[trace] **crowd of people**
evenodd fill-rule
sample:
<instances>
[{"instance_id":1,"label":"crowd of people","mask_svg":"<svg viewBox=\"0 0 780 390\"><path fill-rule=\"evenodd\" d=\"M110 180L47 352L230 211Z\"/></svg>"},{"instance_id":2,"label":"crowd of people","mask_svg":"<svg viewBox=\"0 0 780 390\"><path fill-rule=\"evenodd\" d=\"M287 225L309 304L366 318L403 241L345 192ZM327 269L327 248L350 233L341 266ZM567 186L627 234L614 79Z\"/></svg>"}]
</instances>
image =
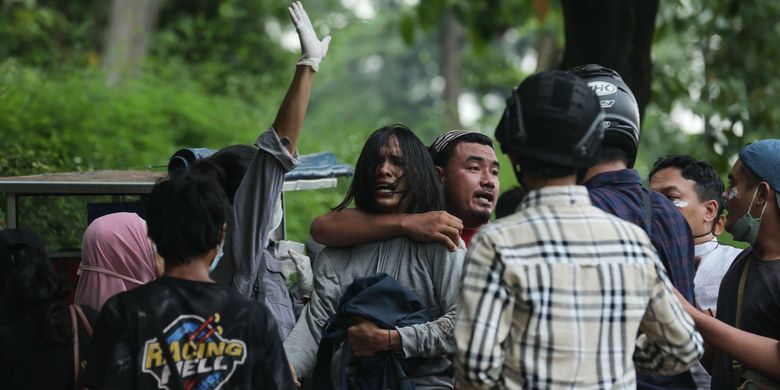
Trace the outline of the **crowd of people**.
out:
<instances>
[{"instance_id":1,"label":"crowd of people","mask_svg":"<svg viewBox=\"0 0 780 390\"><path fill-rule=\"evenodd\" d=\"M146 221L131 213L110 214L93 221L85 232L74 305L66 305L62 278L53 270L40 241L32 232L15 229L0 231L0 370L9 388L174 389L260 388L423 389L515 388L684 389L780 388L780 140L761 140L745 146L731 169L726 187L711 164L687 155L662 156L652 165L647 188L633 166L639 149L640 115L632 92L616 71L594 64L533 74L513 90L494 134L520 185L500 200L499 163L492 139L476 131L445 131L427 148L411 129L399 123L381 127L371 134L358 157L352 182L343 202L311 224L311 237L326 247L309 263L295 253L296 279L286 273L268 243L282 219L281 194L285 174L297 166L297 147L315 76L331 40L318 38L302 5L297 1L288 8L303 48L291 84L272 125L258 136L253 146L232 145L157 183L147 198ZM725 230L750 246L744 251L721 243L717 237Z\"/></svg>"}]
</instances>

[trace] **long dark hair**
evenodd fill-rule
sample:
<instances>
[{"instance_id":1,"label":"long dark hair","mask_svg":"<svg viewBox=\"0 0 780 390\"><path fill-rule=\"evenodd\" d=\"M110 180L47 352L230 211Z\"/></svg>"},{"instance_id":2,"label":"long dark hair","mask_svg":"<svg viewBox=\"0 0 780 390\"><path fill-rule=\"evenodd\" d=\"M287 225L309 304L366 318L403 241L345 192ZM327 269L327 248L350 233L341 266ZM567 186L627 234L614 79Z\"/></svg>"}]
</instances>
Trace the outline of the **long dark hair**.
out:
<instances>
[{"instance_id":1,"label":"long dark hair","mask_svg":"<svg viewBox=\"0 0 780 390\"><path fill-rule=\"evenodd\" d=\"M443 210L445 206L441 185L436 173L431 157L426 147L414 133L406 126L399 124L394 124L380 128L373 132L364 145L357 162L352 182L344 199L335 209L340 210L346 208L353 200L358 208L370 213L380 213L375 197L376 185L376 171L382 160L380 149L388 145L391 136L395 136L403 156L404 164L404 178L407 184L407 192L402 196L411 198L407 210L399 210L406 213L419 213L437 210Z\"/></svg>"},{"instance_id":2,"label":"long dark hair","mask_svg":"<svg viewBox=\"0 0 780 390\"><path fill-rule=\"evenodd\" d=\"M48 343L63 343L67 335L65 320L66 311L60 301L68 295L62 276L57 273L50 264L48 257L41 242L35 234L29 231L17 229L7 229L0 232L0 290L5 306L21 312L30 312L39 328L39 333Z\"/></svg>"}]
</instances>

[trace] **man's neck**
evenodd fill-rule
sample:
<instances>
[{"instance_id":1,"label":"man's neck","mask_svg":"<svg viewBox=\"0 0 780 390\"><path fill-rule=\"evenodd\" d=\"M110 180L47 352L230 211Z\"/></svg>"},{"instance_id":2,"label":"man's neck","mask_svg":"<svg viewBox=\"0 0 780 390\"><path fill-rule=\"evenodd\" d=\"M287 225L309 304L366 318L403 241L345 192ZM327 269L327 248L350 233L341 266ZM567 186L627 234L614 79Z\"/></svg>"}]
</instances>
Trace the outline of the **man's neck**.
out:
<instances>
[{"instance_id":1,"label":"man's neck","mask_svg":"<svg viewBox=\"0 0 780 390\"><path fill-rule=\"evenodd\" d=\"M209 282L213 282L209 275L209 265L216 255L216 251L214 249L205 255L194 258L185 264L173 265L166 264L165 269L164 276L168 276L176 278L194 281Z\"/></svg>"},{"instance_id":2,"label":"man's neck","mask_svg":"<svg viewBox=\"0 0 780 390\"><path fill-rule=\"evenodd\" d=\"M572 175L559 178L547 179L534 177L531 175L525 175L524 178L526 188L530 191L536 190L547 187L576 185L576 176Z\"/></svg>"},{"instance_id":3,"label":"man's neck","mask_svg":"<svg viewBox=\"0 0 780 390\"><path fill-rule=\"evenodd\" d=\"M775 218L767 218L766 213L762 220L762 224L759 235L753 248L754 253L759 259L766 260L780 260L780 240L777 239L778 233L776 232L780 231L780 222ZM768 208L767 213L770 211Z\"/></svg>"},{"instance_id":4,"label":"man's neck","mask_svg":"<svg viewBox=\"0 0 780 390\"><path fill-rule=\"evenodd\" d=\"M487 223L489 223L489 219L487 220L481 220L483 219L477 220L463 218L462 220L464 229L475 230L477 230Z\"/></svg>"},{"instance_id":5,"label":"man's neck","mask_svg":"<svg viewBox=\"0 0 780 390\"><path fill-rule=\"evenodd\" d=\"M714 238L714 234L710 233L700 237L695 237L694 240L694 245L698 245L706 243L710 241Z\"/></svg>"},{"instance_id":6,"label":"man's neck","mask_svg":"<svg viewBox=\"0 0 780 390\"><path fill-rule=\"evenodd\" d=\"M596 175L607 172L611 172L620 170L627 169L627 165L621 161L614 161L612 162L600 162L593 166L589 168L585 176L582 180L582 184L586 182Z\"/></svg>"}]
</instances>

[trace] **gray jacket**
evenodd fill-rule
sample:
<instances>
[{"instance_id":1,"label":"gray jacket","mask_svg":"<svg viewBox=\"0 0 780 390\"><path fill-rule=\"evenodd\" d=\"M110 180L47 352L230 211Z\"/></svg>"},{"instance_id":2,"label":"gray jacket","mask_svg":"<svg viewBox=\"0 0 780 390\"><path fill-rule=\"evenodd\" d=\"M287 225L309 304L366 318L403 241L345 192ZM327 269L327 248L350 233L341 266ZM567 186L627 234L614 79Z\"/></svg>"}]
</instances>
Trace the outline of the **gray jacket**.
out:
<instances>
[{"instance_id":1,"label":"gray jacket","mask_svg":"<svg viewBox=\"0 0 780 390\"><path fill-rule=\"evenodd\" d=\"M289 293L281 275L276 264L268 264L274 257L266 252L275 202L280 196L284 182L284 175L298 165L297 154L293 157L285 147L290 144L287 138L280 139L272 127L257 137L255 145L259 148L244 177L234 197L232 218L230 219L225 241L223 258L210 276L222 284L233 286L240 294L266 303L279 326L280 334L283 340L294 324L294 313ZM257 293L252 290L255 285L259 287Z\"/></svg>"},{"instance_id":2,"label":"gray jacket","mask_svg":"<svg viewBox=\"0 0 780 390\"><path fill-rule=\"evenodd\" d=\"M453 331L455 310L459 293L465 250L462 246L456 253L448 252L446 247L433 243L417 243L405 237L398 238L346 248L327 248L316 258L314 274L314 291L298 322L284 344L288 359L300 377L310 377L314 369L322 327L326 320L337 311L340 298L355 278L381 272L385 272L416 293L428 307L430 316L436 319L428 323L397 328L400 334L404 357L429 357L419 371L425 375L414 379L418 387L430 386L452 388L452 378L444 372L452 365L446 354L454 351ZM333 364L333 374L337 374L339 364Z\"/></svg>"}]
</instances>

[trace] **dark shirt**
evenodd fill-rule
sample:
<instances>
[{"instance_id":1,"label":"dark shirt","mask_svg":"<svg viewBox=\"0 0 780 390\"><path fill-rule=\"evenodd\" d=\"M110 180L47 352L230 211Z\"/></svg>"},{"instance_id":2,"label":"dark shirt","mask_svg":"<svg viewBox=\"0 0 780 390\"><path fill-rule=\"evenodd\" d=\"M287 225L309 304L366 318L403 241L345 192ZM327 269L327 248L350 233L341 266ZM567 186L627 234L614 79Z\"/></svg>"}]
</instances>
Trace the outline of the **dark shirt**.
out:
<instances>
[{"instance_id":1,"label":"dark shirt","mask_svg":"<svg viewBox=\"0 0 780 390\"><path fill-rule=\"evenodd\" d=\"M607 212L639 226L647 233L672 283L688 301L695 302L693 281L695 274L694 247L692 233L687 222L676 206L663 195L643 187L638 173L631 168L597 174L583 184L588 188L591 200L593 205ZM689 371L673 376L647 375L637 375L637 384L639 389L696 388L696 386ZM649 217L644 198L651 200L650 215Z\"/></svg>"},{"instance_id":2,"label":"dark shirt","mask_svg":"<svg viewBox=\"0 0 780 390\"><path fill-rule=\"evenodd\" d=\"M642 187L640 176L635 170L626 169L598 174L583 184L588 188L593 205L624 220L631 222L643 228L650 238L673 284L689 302L694 302L694 293L693 282L695 274L694 249L692 233L686 220L673 203L660 193ZM646 192L651 202L652 222L648 220L643 199L642 192Z\"/></svg>"},{"instance_id":3,"label":"dark shirt","mask_svg":"<svg viewBox=\"0 0 780 390\"><path fill-rule=\"evenodd\" d=\"M137 288L110 298L102 308L95 330L89 362L82 382L91 388L146 389L172 387L173 380L157 335L163 338L186 388L290 389L294 387L275 321L264 305L239 295L234 289L214 283L200 282L168 277L164 277Z\"/></svg>"},{"instance_id":4,"label":"dark shirt","mask_svg":"<svg viewBox=\"0 0 780 390\"><path fill-rule=\"evenodd\" d=\"M740 328L748 332L775 339L780 339L780 259L765 261L759 259L753 255L752 248L748 248L736 258L722 280L718 300L718 309L716 315L719 320L732 326L736 326L736 311L739 282L745 263L749 262L743 294L741 324ZM732 358L724 352L716 351L714 358L712 373L712 389L734 389L731 367Z\"/></svg>"},{"instance_id":5,"label":"dark shirt","mask_svg":"<svg viewBox=\"0 0 780 390\"><path fill-rule=\"evenodd\" d=\"M46 341L41 332L42 327L28 309L21 309L9 304L0 302L0 377L2 381L0 388L7 389L74 389L74 378L72 320L67 306L59 305L54 310L59 321L56 326L60 327L61 342ZM77 320L80 359L83 363L88 356L90 339L80 321ZM83 304L81 307L90 324L94 324L98 312Z\"/></svg>"}]
</instances>

